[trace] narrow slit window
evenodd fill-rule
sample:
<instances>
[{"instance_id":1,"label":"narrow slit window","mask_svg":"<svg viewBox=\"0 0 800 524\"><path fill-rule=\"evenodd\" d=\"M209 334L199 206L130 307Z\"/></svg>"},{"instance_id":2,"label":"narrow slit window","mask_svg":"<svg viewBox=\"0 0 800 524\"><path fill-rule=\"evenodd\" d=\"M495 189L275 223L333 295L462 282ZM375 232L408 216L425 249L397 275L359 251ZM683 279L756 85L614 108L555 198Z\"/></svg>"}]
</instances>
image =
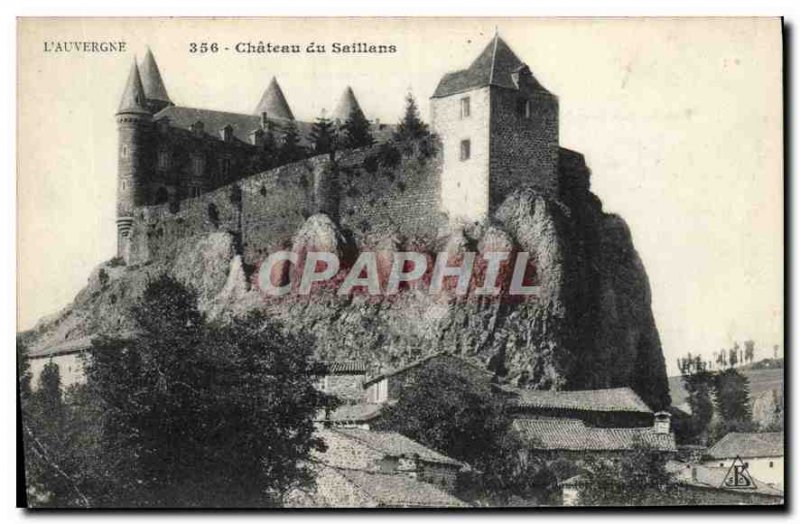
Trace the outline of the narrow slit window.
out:
<instances>
[{"instance_id":1,"label":"narrow slit window","mask_svg":"<svg viewBox=\"0 0 800 524\"><path fill-rule=\"evenodd\" d=\"M461 118L466 118L470 116L470 99L469 97L465 97L461 99Z\"/></svg>"},{"instance_id":2,"label":"narrow slit window","mask_svg":"<svg viewBox=\"0 0 800 524\"><path fill-rule=\"evenodd\" d=\"M469 159L471 155L471 144L469 139L460 141L460 160L465 161Z\"/></svg>"}]
</instances>

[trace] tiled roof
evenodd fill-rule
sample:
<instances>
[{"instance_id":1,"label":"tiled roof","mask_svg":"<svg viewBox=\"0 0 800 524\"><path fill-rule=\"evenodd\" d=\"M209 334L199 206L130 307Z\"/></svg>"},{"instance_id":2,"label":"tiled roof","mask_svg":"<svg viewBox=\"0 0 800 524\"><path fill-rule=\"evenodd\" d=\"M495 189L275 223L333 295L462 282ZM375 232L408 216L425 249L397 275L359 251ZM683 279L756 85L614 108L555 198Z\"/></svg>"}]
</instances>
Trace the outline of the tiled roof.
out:
<instances>
[{"instance_id":1,"label":"tiled roof","mask_svg":"<svg viewBox=\"0 0 800 524\"><path fill-rule=\"evenodd\" d=\"M652 413L652 411L636 393L629 387L592 390L564 391L536 390L509 388L505 387L504 391L516 394L516 399L511 401L519 408L542 408L608 412L625 412Z\"/></svg>"},{"instance_id":2,"label":"tiled roof","mask_svg":"<svg viewBox=\"0 0 800 524\"><path fill-rule=\"evenodd\" d=\"M737 433L733 432L727 434L718 442L708 450L707 454L713 458L733 458L737 457L745 458L768 457L784 456L784 436L782 432L760 433Z\"/></svg>"},{"instance_id":3,"label":"tiled roof","mask_svg":"<svg viewBox=\"0 0 800 524\"><path fill-rule=\"evenodd\" d=\"M165 117L169 118L171 126L179 128L188 129L197 121L203 122L205 133L219 138L222 130L226 125L230 125L233 129L234 136L243 142L251 143L250 134L261 127L261 116L178 106L169 106L158 112L154 117L157 120ZM310 123L295 121L301 141L305 142L311 127ZM269 118L275 125L276 132L280 132L287 122L286 120Z\"/></svg>"},{"instance_id":4,"label":"tiled roof","mask_svg":"<svg viewBox=\"0 0 800 524\"><path fill-rule=\"evenodd\" d=\"M364 383L365 388L370 385L385 378L400 374L419 366L435 358L444 356L454 358L459 360L480 372L485 373L490 379L493 375L490 371L477 365L462 357L457 355L453 355L446 352L437 352L422 358L411 363L396 369L390 372L384 373L371 378Z\"/></svg>"},{"instance_id":5,"label":"tiled roof","mask_svg":"<svg viewBox=\"0 0 800 524\"><path fill-rule=\"evenodd\" d=\"M651 428L605 428L588 426L582 421L575 419L539 418L541 419L515 419L512 426L524 439L532 449L561 451L616 451L633 449L637 443L662 451L676 451L674 437L672 433L658 434Z\"/></svg>"},{"instance_id":6,"label":"tiled roof","mask_svg":"<svg viewBox=\"0 0 800 524\"><path fill-rule=\"evenodd\" d=\"M45 348L29 351L28 358L40 358L82 352L92 347L92 336L86 336L75 339L66 341L57 345L49 346Z\"/></svg>"},{"instance_id":7,"label":"tiled roof","mask_svg":"<svg viewBox=\"0 0 800 524\"><path fill-rule=\"evenodd\" d=\"M332 422L367 422L379 416L383 408L383 404L363 403L351 405L343 405L333 411L326 417L324 411L318 414L317 420L322 421L326 420Z\"/></svg>"},{"instance_id":8,"label":"tiled roof","mask_svg":"<svg viewBox=\"0 0 800 524\"><path fill-rule=\"evenodd\" d=\"M321 363L328 374L337 375L362 375L366 373L367 365L362 361L330 361Z\"/></svg>"},{"instance_id":9,"label":"tiled roof","mask_svg":"<svg viewBox=\"0 0 800 524\"><path fill-rule=\"evenodd\" d=\"M337 429L333 431L356 440L368 447L392 457L412 457L416 455L422 460L427 462L443 464L459 467L464 466L461 462L441 454L414 441L396 432L376 431L357 429Z\"/></svg>"},{"instance_id":10,"label":"tiled roof","mask_svg":"<svg viewBox=\"0 0 800 524\"><path fill-rule=\"evenodd\" d=\"M434 93L433 98L442 97L490 85L494 86L517 89L511 74L527 66L515 54L501 37L496 35L483 51L473 62L468 69L448 73L441 79ZM533 89L540 91L547 91L533 78Z\"/></svg>"},{"instance_id":11,"label":"tiled roof","mask_svg":"<svg viewBox=\"0 0 800 524\"><path fill-rule=\"evenodd\" d=\"M468 504L458 499L432 484L414 479L404 475L375 473L358 470L341 469L336 468L337 472L382 506L403 507L409 506L420 507L468 507Z\"/></svg>"}]
</instances>

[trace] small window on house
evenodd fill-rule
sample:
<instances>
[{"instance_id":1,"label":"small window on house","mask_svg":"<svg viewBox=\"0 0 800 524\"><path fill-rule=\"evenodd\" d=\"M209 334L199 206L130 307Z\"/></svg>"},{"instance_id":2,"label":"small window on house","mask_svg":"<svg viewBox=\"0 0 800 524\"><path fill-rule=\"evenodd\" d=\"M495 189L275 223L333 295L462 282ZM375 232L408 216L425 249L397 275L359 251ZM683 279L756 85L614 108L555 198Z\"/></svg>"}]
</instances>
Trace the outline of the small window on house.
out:
<instances>
[{"instance_id":1,"label":"small window on house","mask_svg":"<svg viewBox=\"0 0 800 524\"><path fill-rule=\"evenodd\" d=\"M469 159L471 155L471 148L470 139L460 141L460 160L465 161Z\"/></svg>"},{"instance_id":2,"label":"small window on house","mask_svg":"<svg viewBox=\"0 0 800 524\"><path fill-rule=\"evenodd\" d=\"M724 463L720 463L720 467L724 467Z\"/></svg>"},{"instance_id":3,"label":"small window on house","mask_svg":"<svg viewBox=\"0 0 800 524\"><path fill-rule=\"evenodd\" d=\"M461 118L466 118L470 116L470 99L469 97L465 97L461 99L461 107L460 105L461 113Z\"/></svg>"},{"instance_id":4,"label":"small window on house","mask_svg":"<svg viewBox=\"0 0 800 524\"><path fill-rule=\"evenodd\" d=\"M128 158L129 154L129 149L127 145L123 144L121 147L121 157L124 158Z\"/></svg>"},{"instance_id":5,"label":"small window on house","mask_svg":"<svg viewBox=\"0 0 800 524\"><path fill-rule=\"evenodd\" d=\"M770 461L769 464L769 468L773 468L774 466L774 465L773 461Z\"/></svg>"}]
</instances>

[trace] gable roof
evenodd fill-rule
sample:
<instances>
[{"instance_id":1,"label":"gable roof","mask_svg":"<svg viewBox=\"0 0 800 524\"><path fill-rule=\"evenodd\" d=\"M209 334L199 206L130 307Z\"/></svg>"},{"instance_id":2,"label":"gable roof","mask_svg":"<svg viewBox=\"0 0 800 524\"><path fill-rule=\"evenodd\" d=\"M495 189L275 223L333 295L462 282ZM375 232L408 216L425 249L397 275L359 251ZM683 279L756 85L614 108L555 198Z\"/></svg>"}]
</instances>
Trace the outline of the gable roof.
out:
<instances>
[{"instance_id":1,"label":"gable roof","mask_svg":"<svg viewBox=\"0 0 800 524\"><path fill-rule=\"evenodd\" d=\"M564 409L586 411L613 412L646 413L652 413L652 411L636 393L629 387L591 390L559 391L520 389L504 387L503 391L512 393L517 397L511 400L515 407L523 409L530 408L557 409Z\"/></svg>"},{"instance_id":2,"label":"gable roof","mask_svg":"<svg viewBox=\"0 0 800 524\"><path fill-rule=\"evenodd\" d=\"M493 86L514 89L518 89L517 84L513 81L512 74L528 67L516 55L502 38L497 33L492 40L477 57L467 69L448 73L441 79L432 97L437 98L459 93L482 87ZM547 92L531 74L533 90Z\"/></svg>"},{"instance_id":3,"label":"gable roof","mask_svg":"<svg viewBox=\"0 0 800 524\"><path fill-rule=\"evenodd\" d=\"M486 369L479 366L460 356L441 351L428 355L399 368L389 372L383 373L371 378L364 382L364 388L374 383L389 377L404 373L425 363L436 358L443 357L448 357L456 359L476 370L487 375L487 378L493 378L493 373Z\"/></svg>"},{"instance_id":4,"label":"gable roof","mask_svg":"<svg viewBox=\"0 0 800 524\"><path fill-rule=\"evenodd\" d=\"M264 92L254 112L259 118L262 113L267 113L268 118L276 118L294 120L294 116L278 83L275 77L273 76L268 86Z\"/></svg>"},{"instance_id":5,"label":"gable roof","mask_svg":"<svg viewBox=\"0 0 800 524\"><path fill-rule=\"evenodd\" d=\"M336 428L331 430L337 433L353 439L370 448L391 457L409 457L418 456L420 460L457 467L464 466L461 462L439 453L396 432Z\"/></svg>"},{"instance_id":6,"label":"gable roof","mask_svg":"<svg viewBox=\"0 0 800 524\"><path fill-rule=\"evenodd\" d=\"M673 433L657 433L651 428L604 428L587 426L582 420L572 419L540 418L538 419L515 419L511 427L523 438L531 449L559 451L620 451L633 449L638 442L660 451L676 452L675 442Z\"/></svg>"},{"instance_id":7,"label":"gable roof","mask_svg":"<svg viewBox=\"0 0 800 524\"><path fill-rule=\"evenodd\" d=\"M147 99L171 102L164 84L157 64L151 51L148 46L148 48L140 69L142 83L145 95Z\"/></svg>"},{"instance_id":8,"label":"gable roof","mask_svg":"<svg viewBox=\"0 0 800 524\"><path fill-rule=\"evenodd\" d=\"M200 121L204 123L204 132L219 138L222 130L227 124L233 128L233 133L236 138L247 143L251 143L250 135L256 130L261 128L261 116L179 106L169 106L160 111L153 117L157 120L163 118L169 118L170 125L178 128L189 129L195 122ZM310 132L311 124L299 121L295 121L301 141L305 143L308 132ZM287 122L286 120L268 118L275 126L275 131L280 132L282 128Z\"/></svg>"},{"instance_id":9,"label":"gable roof","mask_svg":"<svg viewBox=\"0 0 800 524\"><path fill-rule=\"evenodd\" d=\"M399 507L411 506L422 507L468 507L469 505L432 484L414 479L405 475L379 473L331 467L333 469L371 498L379 505Z\"/></svg>"},{"instance_id":10,"label":"gable roof","mask_svg":"<svg viewBox=\"0 0 800 524\"><path fill-rule=\"evenodd\" d=\"M741 433L731 432L726 435L718 442L708 450L707 455L715 459L734 458L738 456L742 458L771 457L784 456L784 434L780 432L760 433Z\"/></svg>"},{"instance_id":11,"label":"gable roof","mask_svg":"<svg viewBox=\"0 0 800 524\"><path fill-rule=\"evenodd\" d=\"M334 120L339 120L342 122L346 122L354 110L362 115L364 114L359 104L351 87L347 86L340 99L332 116Z\"/></svg>"},{"instance_id":12,"label":"gable roof","mask_svg":"<svg viewBox=\"0 0 800 524\"><path fill-rule=\"evenodd\" d=\"M146 108L146 98L139 71L135 58L134 58L118 109L118 113L141 113L146 114L150 112Z\"/></svg>"}]
</instances>

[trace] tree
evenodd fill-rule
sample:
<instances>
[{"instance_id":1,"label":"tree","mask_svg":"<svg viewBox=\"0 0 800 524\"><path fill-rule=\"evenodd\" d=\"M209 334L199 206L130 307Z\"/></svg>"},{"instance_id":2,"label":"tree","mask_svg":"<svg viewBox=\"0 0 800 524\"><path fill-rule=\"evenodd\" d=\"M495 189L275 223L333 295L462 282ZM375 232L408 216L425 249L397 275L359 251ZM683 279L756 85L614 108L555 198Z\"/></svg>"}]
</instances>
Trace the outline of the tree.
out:
<instances>
[{"instance_id":1,"label":"tree","mask_svg":"<svg viewBox=\"0 0 800 524\"><path fill-rule=\"evenodd\" d=\"M102 429L101 456L110 474L102 505L146 507L258 507L279 505L286 491L312 481L311 473L302 464L312 450L324 447L313 435L313 416L329 404L329 398L315 389L309 357L314 341L288 336L259 314L225 325L209 323L197 308L197 294L170 277L161 276L147 285L141 302L133 309L140 333L131 341L105 339L95 344L87 371L88 398L100 408Z\"/></svg>"},{"instance_id":2,"label":"tree","mask_svg":"<svg viewBox=\"0 0 800 524\"><path fill-rule=\"evenodd\" d=\"M294 121L289 121L283 130L283 136L278 149L278 157L281 163L287 163L299 160L306 156L305 148L300 143L300 137L298 129Z\"/></svg>"},{"instance_id":3,"label":"tree","mask_svg":"<svg viewBox=\"0 0 800 524\"><path fill-rule=\"evenodd\" d=\"M451 369L441 362L432 361L411 376L402 391L396 404L386 409L378 428L395 431L449 456L466 462L474 468L472 473L462 477L459 490L468 499L479 499L494 504L505 504L511 496L529 498L545 492L554 485L541 462L529 455L524 445L511 430L511 419L506 412L503 400L494 394L488 381L477 380L463 372Z\"/></svg>"},{"instance_id":4,"label":"tree","mask_svg":"<svg viewBox=\"0 0 800 524\"><path fill-rule=\"evenodd\" d=\"M316 154L329 154L333 156L337 147L337 133L333 122L323 114L315 122L312 126L308 139L312 145L313 149Z\"/></svg>"},{"instance_id":5,"label":"tree","mask_svg":"<svg viewBox=\"0 0 800 524\"><path fill-rule=\"evenodd\" d=\"M406 106L404 116L400 121L393 135L394 141L405 141L414 140L428 136L430 134L427 125L420 118L416 102L412 94L408 93L406 97Z\"/></svg>"},{"instance_id":6,"label":"tree","mask_svg":"<svg viewBox=\"0 0 800 524\"><path fill-rule=\"evenodd\" d=\"M755 345L754 340L748 340L744 342L744 361L748 363L752 363L754 359Z\"/></svg>"},{"instance_id":7,"label":"tree","mask_svg":"<svg viewBox=\"0 0 800 524\"><path fill-rule=\"evenodd\" d=\"M344 135L344 147L353 149L370 146L375 142L370 129L370 124L361 110L353 108L342 128Z\"/></svg>"},{"instance_id":8,"label":"tree","mask_svg":"<svg viewBox=\"0 0 800 524\"><path fill-rule=\"evenodd\" d=\"M729 363L731 368L735 368L739 360L738 356L739 352L739 348L738 343L735 343L733 348L729 349Z\"/></svg>"},{"instance_id":9,"label":"tree","mask_svg":"<svg viewBox=\"0 0 800 524\"><path fill-rule=\"evenodd\" d=\"M720 416L720 421L712 430L712 437L715 441L731 431L750 431L754 429L749 398L749 380L735 369L731 368L718 373L715 377L714 382L715 400L717 411Z\"/></svg>"},{"instance_id":10,"label":"tree","mask_svg":"<svg viewBox=\"0 0 800 524\"><path fill-rule=\"evenodd\" d=\"M580 505L604 506L608 505L621 506L642 506L666 504L674 481L666 469L664 456L643 443L637 443L633 450L618 460L593 457L589 457L586 463L579 494Z\"/></svg>"},{"instance_id":11,"label":"tree","mask_svg":"<svg viewBox=\"0 0 800 524\"><path fill-rule=\"evenodd\" d=\"M687 424L683 424L680 428L676 428L676 435L683 443L700 443L704 436L712 419L714 410L712 395L714 377L710 370L710 365L700 360L691 358L691 353L683 359L678 359L682 362L679 366L682 376L682 382L688 394L688 402L691 409L691 416Z\"/></svg>"}]
</instances>

